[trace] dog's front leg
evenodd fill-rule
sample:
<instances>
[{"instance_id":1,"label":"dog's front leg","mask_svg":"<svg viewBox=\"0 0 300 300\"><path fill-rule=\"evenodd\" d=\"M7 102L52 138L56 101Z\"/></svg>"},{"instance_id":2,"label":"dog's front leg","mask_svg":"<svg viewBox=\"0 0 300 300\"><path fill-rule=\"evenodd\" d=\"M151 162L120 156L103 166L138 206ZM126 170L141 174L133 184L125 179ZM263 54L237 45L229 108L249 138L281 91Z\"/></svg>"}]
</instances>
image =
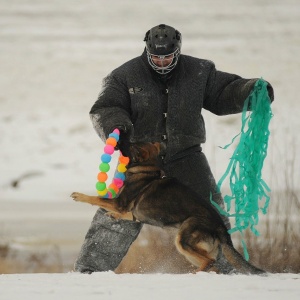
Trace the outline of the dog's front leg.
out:
<instances>
[{"instance_id":1,"label":"dog's front leg","mask_svg":"<svg viewBox=\"0 0 300 300\"><path fill-rule=\"evenodd\" d=\"M109 211L109 212L106 213L106 215L112 218L117 220L120 219L133 221L137 221L134 217L132 213L130 212L121 213Z\"/></svg>"},{"instance_id":2,"label":"dog's front leg","mask_svg":"<svg viewBox=\"0 0 300 300\"><path fill-rule=\"evenodd\" d=\"M96 205L108 211L106 214L107 215L115 219L119 219L132 220L136 221L131 212L122 212L117 209L117 204L115 199L105 199L95 196L89 196L81 193L75 192L70 195L73 199L73 200L81 202L88 203L92 205Z\"/></svg>"},{"instance_id":3,"label":"dog's front leg","mask_svg":"<svg viewBox=\"0 0 300 300\"><path fill-rule=\"evenodd\" d=\"M71 194L71 196L73 199L73 200L81 202L88 203L92 205L96 205L106 210L118 213L120 212L118 211L115 199L108 199L110 200L105 199L95 196L89 196L81 193L75 192Z\"/></svg>"},{"instance_id":4,"label":"dog's front leg","mask_svg":"<svg viewBox=\"0 0 300 300\"><path fill-rule=\"evenodd\" d=\"M99 198L95 196L89 196L81 193L75 192L71 194L71 196L75 201L87 203L94 205L98 205L99 207Z\"/></svg>"}]
</instances>

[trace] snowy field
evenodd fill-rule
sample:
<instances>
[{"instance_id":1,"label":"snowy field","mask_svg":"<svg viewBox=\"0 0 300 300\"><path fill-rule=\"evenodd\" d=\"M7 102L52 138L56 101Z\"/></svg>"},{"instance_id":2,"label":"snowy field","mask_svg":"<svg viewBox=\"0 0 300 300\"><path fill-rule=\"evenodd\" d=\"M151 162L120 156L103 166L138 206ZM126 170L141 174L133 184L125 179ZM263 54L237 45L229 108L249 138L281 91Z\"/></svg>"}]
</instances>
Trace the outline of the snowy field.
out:
<instances>
[{"instance_id":1,"label":"snowy field","mask_svg":"<svg viewBox=\"0 0 300 300\"><path fill-rule=\"evenodd\" d=\"M131 299L156 300L175 299L207 299L211 300L218 299L228 300L239 299L247 300L262 299L282 300L284 299L295 300L299 299L300 294L299 290L300 280L300 275L292 274L270 275L268 278L257 276L250 277L245 275L231 276L199 273L195 275L189 274L182 275L166 274L152 274L147 275L131 274L132 275L125 274L117 275L111 272L88 275L75 273L61 274L41 274L0 275L0 299L28 300L51 299L77 300L104 299L122 299L127 300Z\"/></svg>"},{"instance_id":2,"label":"snowy field","mask_svg":"<svg viewBox=\"0 0 300 300\"><path fill-rule=\"evenodd\" d=\"M247 276L223 276L212 274L185 274L117 275L112 272L88 276L70 272L96 208L72 202L69 195L75 190L90 194L96 193L94 187L103 145L92 128L88 113L100 90L103 77L113 69L128 60L141 54L144 46L143 39L146 31L157 24L165 23L176 27L183 35L182 53L213 60L219 70L238 74L246 78L261 77L271 82L275 91L275 98L268 156L265 163L264 177L274 193L284 191L288 187L294 189L299 198L300 156L296 150L300 147L299 131L300 127L298 94L300 61L300 0L194 0L190 1L144 0L126 1L80 0L0 0L0 167L0 246L9 245L11 260L17 262L30 258L31 263L26 272L33 272L39 258L59 261L61 274L34 274L0 275L0 299L120 299L128 299L132 297L164 299L168 297L175 299L204 297L208 299L248 299L269 297L273 299L300 299L300 274L273 274L267 277ZM227 165L232 150L224 151L218 147L226 144L239 132L241 115L220 117L204 112L207 129L207 142L204 149L216 178L220 178ZM17 273L16 265L10 265L5 273ZM295 215L295 226L299 226L299 216Z\"/></svg>"}]
</instances>

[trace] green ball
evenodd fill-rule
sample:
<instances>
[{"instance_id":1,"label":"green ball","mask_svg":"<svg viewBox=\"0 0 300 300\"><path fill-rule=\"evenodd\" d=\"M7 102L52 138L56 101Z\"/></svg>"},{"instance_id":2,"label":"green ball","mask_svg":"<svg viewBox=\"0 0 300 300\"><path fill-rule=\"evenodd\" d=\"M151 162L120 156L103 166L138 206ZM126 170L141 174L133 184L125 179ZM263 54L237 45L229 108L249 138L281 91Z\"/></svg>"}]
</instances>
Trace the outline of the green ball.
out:
<instances>
[{"instance_id":1,"label":"green ball","mask_svg":"<svg viewBox=\"0 0 300 300\"><path fill-rule=\"evenodd\" d=\"M106 183L104 182L97 182L96 185L96 189L99 191L103 191L106 187Z\"/></svg>"},{"instance_id":2,"label":"green ball","mask_svg":"<svg viewBox=\"0 0 300 300\"><path fill-rule=\"evenodd\" d=\"M115 198L116 196L116 192L111 188L109 188L108 191L111 192L112 196L112 198Z\"/></svg>"},{"instance_id":3,"label":"green ball","mask_svg":"<svg viewBox=\"0 0 300 300\"><path fill-rule=\"evenodd\" d=\"M108 163L104 163L104 162L100 164L99 169L101 172L108 172L110 169L110 167Z\"/></svg>"}]
</instances>

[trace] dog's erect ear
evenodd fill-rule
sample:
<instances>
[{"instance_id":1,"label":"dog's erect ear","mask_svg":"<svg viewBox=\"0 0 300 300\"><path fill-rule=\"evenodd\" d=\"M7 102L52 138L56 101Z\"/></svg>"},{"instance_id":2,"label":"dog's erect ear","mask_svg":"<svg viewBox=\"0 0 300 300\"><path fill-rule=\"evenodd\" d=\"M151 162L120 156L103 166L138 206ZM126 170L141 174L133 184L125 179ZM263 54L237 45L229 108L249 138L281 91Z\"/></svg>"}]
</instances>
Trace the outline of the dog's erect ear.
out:
<instances>
[{"instance_id":1,"label":"dog's erect ear","mask_svg":"<svg viewBox=\"0 0 300 300\"><path fill-rule=\"evenodd\" d=\"M138 147L138 160L141 162L147 161L149 158L149 151L146 151L148 150L142 147Z\"/></svg>"},{"instance_id":2,"label":"dog's erect ear","mask_svg":"<svg viewBox=\"0 0 300 300\"><path fill-rule=\"evenodd\" d=\"M134 162L143 162L148 160L149 158L149 154L148 150L143 147L132 144L130 148L131 156L131 161Z\"/></svg>"},{"instance_id":3,"label":"dog's erect ear","mask_svg":"<svg viewBox=\"0 0 300 300\"><path fill-rule=\"evenodd\" d=\"M161 148L161 143L157 142L155 142L152 144L156 147L158 154L160 153L162 146Z\"/></svg>"}]
</instances>

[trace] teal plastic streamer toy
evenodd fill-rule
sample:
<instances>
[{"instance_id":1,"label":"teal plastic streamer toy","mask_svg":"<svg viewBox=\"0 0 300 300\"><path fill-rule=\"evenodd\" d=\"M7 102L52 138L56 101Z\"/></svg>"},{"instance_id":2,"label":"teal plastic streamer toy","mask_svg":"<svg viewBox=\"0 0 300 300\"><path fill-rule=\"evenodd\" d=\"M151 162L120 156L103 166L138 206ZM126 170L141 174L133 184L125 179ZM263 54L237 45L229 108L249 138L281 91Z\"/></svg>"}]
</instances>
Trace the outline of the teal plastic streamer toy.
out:
<instances>
[{"instance_id":1,"label":"teal plastic streamer toy","mask_svg":"<svg viewBox=\"0 0 300 300\"><path fill-rule=\"evenodd\" d=\"M257 236L260 235L255 225L258 225L260 211L266 215L269 204L270 198L268 194L271 190L262 178L262 170L264 161L267 155L268 142L270 133L269 128L269 124L272 117L271 103L267 89L267 84L263 79L259 79L255 84L251 93L245 102L242 114L242 125L241 132L233 138L232 142L222 149L226 149L240 136L239 142L231 158L227 168L224 174L218 182L218 186L219 192L225 179L229 176L229 182L231 194L224 197L226 211L213 201L210 202L217 208L222 215L235 218L235 224L229 232L230 234L239 231L242 237L242 244L246 260L249 260L249 255L244 238L243 232L248 228ZM232 208L232 203L234 203L234 213L230 212ZM250 106L250 111L247 110Z\"/></svg>"}]
</instances>

